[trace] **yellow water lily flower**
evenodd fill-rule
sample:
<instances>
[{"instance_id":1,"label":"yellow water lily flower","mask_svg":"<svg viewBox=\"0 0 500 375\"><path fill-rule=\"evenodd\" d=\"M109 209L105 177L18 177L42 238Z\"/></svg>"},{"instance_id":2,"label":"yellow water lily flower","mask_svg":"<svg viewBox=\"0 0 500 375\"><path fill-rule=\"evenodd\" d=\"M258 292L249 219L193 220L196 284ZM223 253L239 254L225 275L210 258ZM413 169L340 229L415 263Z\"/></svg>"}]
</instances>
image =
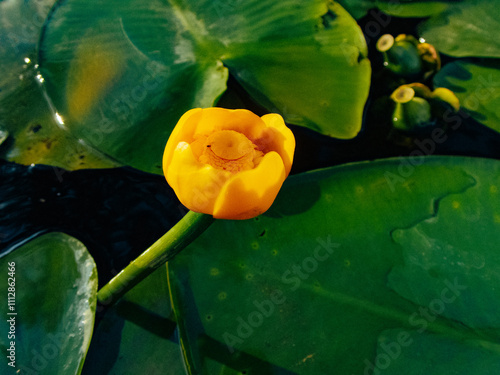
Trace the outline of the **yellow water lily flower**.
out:
<instances>
[{"instance_id":1,"label":"yellow water lily flower","mask_svg":"<svg viewBox=\"0 0 500 375\"><path fill-rule=\"evenodd\" d=\"M242 109L232 110L216 107L203 109L199 108L188 111L181 117L168 140L163 157L163 169L166 179L183 205L193 211L209 214L220 219L247 219L255 217L264 212L271 206L292 166L295 144L293 133L286 126L281 116L277 114L268 114L260 117L249 111Z\"/></svg>"}]
</instances>

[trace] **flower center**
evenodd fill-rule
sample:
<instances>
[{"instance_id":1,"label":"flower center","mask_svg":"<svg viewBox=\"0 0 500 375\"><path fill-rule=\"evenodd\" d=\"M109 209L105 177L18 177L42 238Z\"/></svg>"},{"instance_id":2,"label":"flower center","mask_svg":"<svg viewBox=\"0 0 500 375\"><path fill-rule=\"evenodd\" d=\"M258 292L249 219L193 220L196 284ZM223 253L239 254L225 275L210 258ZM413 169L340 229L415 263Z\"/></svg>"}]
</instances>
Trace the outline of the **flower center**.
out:
<instances>
[{"instance_id":1,"label":"flower center","mask_svg":"<svg viewBox=\"0 0 500 375\"><path fill-rule=\"evenodd\" d=\"M238 160L254 150L255 146L246 136L238 132L231 130L223 130L210 135L207 139L207 148L210 148L213 153L219 158L229 160Z\"/></svg>"},{"instance_id":2,"label":"flower center","mask_svg":"<svg viewBox=\"0 0 500 375\"><path fill-rule=\"evenodd\" d=\"M237 172L254 168L258 163L263 155L261 151L256 150L256 145L243 134L232 130L223 130L214 133L203 140L204 146L199 158L200 162L212 165L213 167L231 172Z\"/></svg>"}]
</instances>

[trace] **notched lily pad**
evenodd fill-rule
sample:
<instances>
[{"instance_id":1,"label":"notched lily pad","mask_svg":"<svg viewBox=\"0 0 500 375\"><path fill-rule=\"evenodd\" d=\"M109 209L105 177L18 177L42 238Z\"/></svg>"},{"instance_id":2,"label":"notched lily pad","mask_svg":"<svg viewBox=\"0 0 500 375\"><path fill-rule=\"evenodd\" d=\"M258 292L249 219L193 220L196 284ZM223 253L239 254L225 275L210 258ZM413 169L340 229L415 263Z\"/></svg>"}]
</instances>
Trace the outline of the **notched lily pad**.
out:
<instances>
[{"instance_id":1,"label":"notched lily pad","mask_svg":"<svg viewBox=\"0 0 500 375\"><path fill-rule=\"evenodd\" d=\"M186 359L193 372L269 374L352 374L373 373L370 366L376 363L380 372L422 374L428 363L435 363L451 350L486 360L476 369L478 374L494 373L500 362L498 340L500 335L499 304L495 292L500 286L498 245L499 241L499 162L495 160L448 157L428 157L422 164L413 165L406 158L348 165L292 176L285 183L270 213L248 221L218 221L173 261L169 263L169 283ZM413 345L401 345L397 360L383 350L394 350L393 340L410 340L407 336L398 338L399 331L406 331L413 339ZM441 373L461 373L463 361L450 359L437 366ZM278 215L286 204L309 207L289 215ZM320 194L314 202L301 192L319 188Z\"/></svg>"},{"instance_id":2,"label":"notched lily pad","mask_svg":"<svg viewBox=\"0 0 500 375\"><path fill-rule=\"evenodd\" d=\"M446 196L437 203L435 215L411 227L394 231L392 237L403 249L403 264L394 268L388 278L389 285L401 295L420 305L439 310L438 314L455 320L475 329L500 328L500 301L498 297L498 286L500 282L500 254L498 250L498 233L500 229L500 177L494 173L485 183L476 183L463 192ZM460 234L465 230L466 234Z\"/></svg>"},{"instance_id":3,"label":"notched lily pad","mask_svg":"<svg viewBox=\"0 0 500 375\"><path fill-rule=\"evenodd\" d=\"M309 127L325 134L341 138L353 138L360 130L363 110L370 83L370 64L367 58L367 48L361 31L353 18L340 6L329 1L317 0L299 3L289 0L279 2L248 0L227 3L185 0L165 3L158 0L145 4L137 0L126 2L112 0L98 6L93 1L69 0L58 4L46 25L40 45L40 70L48 96L63 120L63 127L95 148L121 162L149 172L162 173L159 161L170 132L183 113L192 108L213 106L226 88L228 69L257 100L271 111L282 113L288 122Z\"/></svg>"}]
</instances>

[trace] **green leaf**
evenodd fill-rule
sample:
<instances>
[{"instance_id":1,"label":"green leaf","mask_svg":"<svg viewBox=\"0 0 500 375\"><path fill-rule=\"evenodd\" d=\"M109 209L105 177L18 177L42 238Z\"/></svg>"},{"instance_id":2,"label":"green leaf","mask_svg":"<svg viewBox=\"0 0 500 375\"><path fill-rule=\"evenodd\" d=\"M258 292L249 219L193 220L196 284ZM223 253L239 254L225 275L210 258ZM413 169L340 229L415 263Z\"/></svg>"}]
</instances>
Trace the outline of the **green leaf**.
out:
<instances>
[{"instance_id":1,"label":"green leaf","mask_svg":"<svg viewBox=\"0 0 500 375\"><path fill-rule=\"evenodd\" d=\"M409 374L414 375L438 375L454 373L459 374L494 374L500 372L500 365L498 349L494 348L488 348L488 342L471 342L465 343L458 339L453 339L440 335L426 333L410 332L401 329L384 331L378 340L377 353L380 368L384 368L386 363L390 365L380 374L389 375ZM399 345L400 341L408 345Z\"/></svg>"},{"instance_id":2,"label":"green leaf","mask_svg":"<svg viewBox=\"0 0 500 375\"><path fill-rule=\"evenodd\" d=\"M358 20L366 15L370 9L374 8L376 0L339 0L338 3L356 19Z\"/></svg>"},{"instance_id":3,"label":"green leaf","mask_svg":"<svg viewBox=\"0 0 500 375\"><path fill-rule=\"evenodd\" d=\"M173 315L170 302L165 268L160 268L126 294L123 299L109 309L99 324L93 336L92 342L84 367L83 374L118 374L122 375L149 374L165 374L167 368L169 374L184 374L184 363L180 347L177 341L176 324L172 319Z\"/></svg>"},{"instance_id":4,"label":"green leaf","mask_svg":"<svg viewBox=\"0 0 500 375\"><path fill-rule=\"evenodd\" d=\"M360 131L363 108L368 95L371 71L363 35L354 19L338 5L322 0L299 2L288 0L277 2L270 0L204 1L184 0L164 2L159 0L146 3L136 0L126 2L115 0L96 5L95 1L70 0L60 3L51 15L40 43L40 67L47 92L64 123L63 127L95 148L121 162L149 172L161 173L161 156L170 132L182 114L191 108L212 106L225 89L229 70L258 101L272 111L282 113L288 121L340 138L352 138Z\"/></svg>"},{"instance_id":5,"label":"green leaf","mask_svg":"<svg viewBox=\"0 0 500 375\"><path fill-rule=\"evenodd\" d=\"M391 16L399 17L403 18L408 17L428 17L442 12L447 9L451 2L455 4L456 0L431 1L427 0L402 0L398 1L386 0L340 0L339 2L354 18L359 19L368 14L374 18L366 24L365 32L369 31L373 33L378 22L379 26L386 27L391 20ZM381 10L386 15L380 15Z\"/></svg>"},{"instance_id":6,"label":"green leaf","mask_svg":"<svg viewBox=\"0 0 500 375\"><path fill-rule=\"evenodd\" d=\"M316 25L320 30L314 35L310 35L314 25L310 25L311 19L304 27L300 24L294 28L296 34L298 26L302 26L305 37L287 37L280 40L272 39L232 46L229 56L224 58L224 62L250 93L268 108L275 108L282 112L288 121L334 137L347 139L356 136L361 126L363 108L367 98L370 73L370 62L366 59L367 51L365 41L359 28L350 15L339 4L333 4L327 13L321 16L324 10L320 7L313 21L321 25Z\"/></svg>"},{"instance_id":7,"label":"green leaf","mask_svg":"<svg viewBox=\"0 0 500 375\"><path fill-rule=\"evenodd\" d=\"M389 0L375 0L377 7L382 11L389 15L403 18L408 17L427 17L441 13L450 7L450 3L453 3L452 8L456 2L455 0L441 1L417 1L409 0L396 2Z\"/></svg>"},{"instance_id":8,"label":"green leaf","mask_svg":"<svg viewBox=\"0 0 500 375\"><path fill-rule=\"evenodd\" d=\"M457 61L446 65L438 72L434 78L434 87L445 87L453 91L460 101L460 105L465 111L465 116L471 116L478 121L494 130L500 133L500 72L498 68L498 62L494 61L478 64L467 61ZM445 121L456 122L459 117L455 116L455 118L450 117Z\"/></svg>"},{"instance_id":9,"label":"green leaf","mask_svg":"<svg viewBox=\"0 0 500 375\"><path fill-rule=\"evenodd\" d=\"M32 240L13 252L0 259L0 268L3 273L0 292L4 306L4 316L0 324L1 331L5 334L0 337L0 346L3 354L0 360L4 374L41 374L54 375L61 374L68 375L80 373L90 341L93 329L97 287L97 274L95 264L83 244L73 238L61 233L50 233ZM12 296L8 290L10 280L14 277L15 301L7 310L8 298ZM15 348L15 363L9 364L13 360L4 354L11 352L11 348ZM8 336L6 332L12 332L14 336Z\"/></svg>"},{"instance_id":10,"label":"green leaf","mask_svg":"<svg viewBox=\"0 0 500 375\"><path fill-rule=\"evenodd\" d=\"M23 164L47 164L67 169L96 168L114 167L119 164L86 145L58 126L53 112L49 107L39 88L36 65L36 46L45 19L54 1L53 0L33 1L12 0L8 2L0 2L0 72L0 137L0 157Z\"/></svg>"},{"instance_id":11,"label":"green leaf","mask_svg":"<svg viewBox=\"0 0 500 375\"><path fill-rule=\"evenodd\" d=\"M398 159L347 165L290 177L268 213L249 221L218 221L168 266L171 291L186 358L192 373L257 374L373 374L372 366L382 374L440 374L447 373L492 374L498 371L500 360L500 300L497 293L500 284L498 244L500 240L500 161L451 157L431 157L424 159Z\"/></svg>"},{"instance_id":12,"label":"green leaf","mask_svg":"<svg viewBox=\"0 0 500 375\"><path fill-rule=\"evenodd\" d=\"M55 1L56 0L40 0L36 1L32 0L12 0L8 1L0 1L0 39L2 42L0 45L0 68L2 73L0 76L0 99L9 94L16 88L22 78L20 77L25 71L29 64L24 59L33 57L43 24L46 17Z\"/></svg>"},{"instance_id":13,"label":"green leaf","mask_svg":"<svg viewBox=\"0 0 500 375\"><path fill-rule=\"evenodd\" d=\"M0 152L0 157L23 165L38 164L50 165L68 170L74 170L86 168L110 168L122 165L89 146L58 126L53 113L42 96L31 72L25 72L25 79L20 84L16 85L16 89L0 102L0 121L5 125L0 127L0 132L4 132L7 137L2 145Z\"/></svg>"},{"instance_id":14,"label":"green leaf","mask_svg":"<svg viewBox=\"0 0 500 375\"><path fill-rule=\"evenodd\" d=\"M500 57L500 42L498 38L491 38L500 27L498 4L497 0L467 0L451 6L444 12L437 15L421 25L419 30L422 37L428 42L434 45L438 51L452 56L459 57L475 56L476 57Z\"/></svg>"}]
</instances>

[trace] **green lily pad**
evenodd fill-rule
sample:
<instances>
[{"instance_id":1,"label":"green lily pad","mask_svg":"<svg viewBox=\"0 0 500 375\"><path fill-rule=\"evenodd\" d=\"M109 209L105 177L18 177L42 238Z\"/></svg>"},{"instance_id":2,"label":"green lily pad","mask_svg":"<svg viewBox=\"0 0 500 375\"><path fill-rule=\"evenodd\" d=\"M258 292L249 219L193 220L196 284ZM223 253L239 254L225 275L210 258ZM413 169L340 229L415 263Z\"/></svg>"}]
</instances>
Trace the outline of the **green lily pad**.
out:
<instances>
[{"instance_id":1,"label":"green lily pad","mask_svg":"<svg viewBox=\"0 0 500 375\"><path fill-rule=\"evenodd\" d=\"M452 373L494 374L500 362L500 303L498 292L500 284L498 243L500 239L500 163L494 160L447 157L431 157L421 160L404 158L347 165L289 177L269 212L248 222L218 221L168 265L170 286L184 350L192 373L261 374L343 374L381 373L435 374Z\"/></svg>"},{"instance_id":2,"label":"green lily pad","mask_svg":"<svg viewBox=\"0 0 500 375\"><path fill-rule=\"evenodd\" d=\"M165 374L168 368L168 373L177 374L184 374L184 363L180 346L177 339L176 324L172 319L173 313L171 308L165 268L162 267L131 290L115 305L108 310L95 331L82 374L108 374L133 375L141 373L155 375Z\"/></svg>"},{"instance_id":3,"label":"green lily pad","mask_svg":"<svg viewBox=\"0 0 500 375\"><path fill-rule=\"evenodd\" d=\"M13 0L6 2L0 2L0 69L0 134L0 157L22 164L47 164L71 170L85 168L102 168L118 166L119 164L88 146L58 126L54 113L49 106L39 86L36 64L36 48L45 19L53 4L54 0L30 1Z\"/></svg>"},{"instance_id":4,"label":"green lily pad","mask_svg":"<svg viewBox=\"0 0 500 375\"><path fill-rule=\"evenodd\" d=\"M425 1L427 0L420 1L408 0L404 1L376 0L376 4L379 9L389 15L399 17L427 17L439 14L446 10L449 6L453 7L456 2L455 0L441 1Z\"/></svg>"},{"instance_id":5,"label":"green lily pad","mask_svg":"<svg viewBox=\"0 0 500 375\"><path fill-rule=\"evenodd\" d=\"M390 375L408 374L413 375L439 375L452 373L469 374L494 374L500 371L500 365L498 347L490 347L486 341L472 342L464 342L458 339L451 339L445 335L434 334L425 332L410 332L401 329L384 331L378 341L377 351L378 367L381 374ZM451 373L450 368L457 370ZM367 364L374 365L374 361Z\"/></svg>"},{"instance_id":6,"label":"green lily pad","mask_svg":"<svg viewBox=\"0 0 500 375\"><path fill-rule=\"evenodd\" d=\"M375 30L376 27L385 27L391 22L391 16L399 17L403 18L408 17L427 17L438 14L447 9L450 4L456 2L456 0L430 1L428 0L402 0L398 1L386 0L341 0L337 1L356 19L359 19L368 14L374 18L366 24L367 30L365 31ZM386 15L380 15L381 10Z\"/></svg>"},{"instance_id":7,"label":"green lily pad","mask_svg":"<svg viewBox=\"0 0 500 375\"><path fill-rule=\"evenodd\" d=\"M43 24L46 17L56 0L41 0L37 1L29 0L11 0L9 1L0 1L0 39L2 42L0 45L0 68L2 73L0 76L0 99L6 96L16 89L24 72L30 63L26 58L30 59L33 57Z\"/></svg>"},{"instance_id":8,"label":"green lily pad","mask_svg":"<svg viewBox=\"0 0 500 375\"><path fill-rule=\"evenodd\" d=\"M158 0L146 3L137 0L126 2L115 0L97 4L92 1L71 0L60 3L48 20L39 46L40 70L48 96L60 116L61 127L118 161L149 172L161 173L161 156L170 132L182 114L193 107L208 107L213 105L226 88L228 69L257 100L271 111L282 113L289 122L309 127L322 133L341 138L353 138L360 130L363 110L368 94L371 70L363 35L355 20L340 6L325 0L315 0L306 2L241 0L229 2L198 1L188 0L165 2Z\"/></svg>"},{"instance_id":9,"label":"green lily pad","mask_svg":"<svg viewBox=\"0 0 500 375\"><path fill-rule=\"evenodd\" d=\"M478 64L473 62L465 61L457 61L446 65L438 72L434 78L434 87L445 87L453 91L460 101L461 108L465 110L462 116L471 116L478 121L494 130L500 133L500 73L498 65L495 61ZM444 119L449 122L452 126L459 125L462 120L460 115L451 115Z\"/></svg>"},{"instance_id":10,"label":"green lily pad","mask_svg":"<svg viewBox=\"0 0 500 375\"><path fill-rule=\"evenodd\" d=\"M369 10L375 7L376 0L340 0L337 2L357 20L363 17L367 14Z\"/></svg>"},{"instance_id":11,"label":"green lily pad","mask_svg":"<svg viewBox=\"0 0 500 375\"><path fill-rule=\"evenodd\" d=\"M0 151L0 157L23 165L38 164L44 164L68 170L76 170L86 168L108 168L120 166L121 164L103 154L59 127L54 116L41 93L32 72L25 72L25 77L12 93L0 100L0 131L5 131L5 138Z\"/></svg>"},{"instance_id":12,"label":"green lily pad","mask_svg":"<svg viewBox=\"0 0 500 375\"><path fill-rule=\"evenodd\" d=\"M0 266L4 273L1 283L0 294L4 303L4 317L0 323L1 330L4 334L0 338L0 345L3 354L0 360L3 374L27 374L68 375L80 373L92 335L96 302L97 276L95 264L83 244L73 238L61 233L50 233L32 240L13 252L0 259ZM15 354L8 358L4 353ZM8 291L9 286L16 291Z\"/></svg>"},{"instance_id":13,"label":"green lily pad","mask_svg":"<svg viewBox=\"0 0 500 375\"><path fill-rule=\"evenodd\" d=\"M500 13L498 9L498 2L495 0L469 0L460 2L449 7L443 12L423 23L419 29L421 36L428 42L434 45L440 52L457 57L465 57L469 56L480 57L500 57L500 42L498 38L493 37L500 27Z\"/></svg>"}]
</instances>

